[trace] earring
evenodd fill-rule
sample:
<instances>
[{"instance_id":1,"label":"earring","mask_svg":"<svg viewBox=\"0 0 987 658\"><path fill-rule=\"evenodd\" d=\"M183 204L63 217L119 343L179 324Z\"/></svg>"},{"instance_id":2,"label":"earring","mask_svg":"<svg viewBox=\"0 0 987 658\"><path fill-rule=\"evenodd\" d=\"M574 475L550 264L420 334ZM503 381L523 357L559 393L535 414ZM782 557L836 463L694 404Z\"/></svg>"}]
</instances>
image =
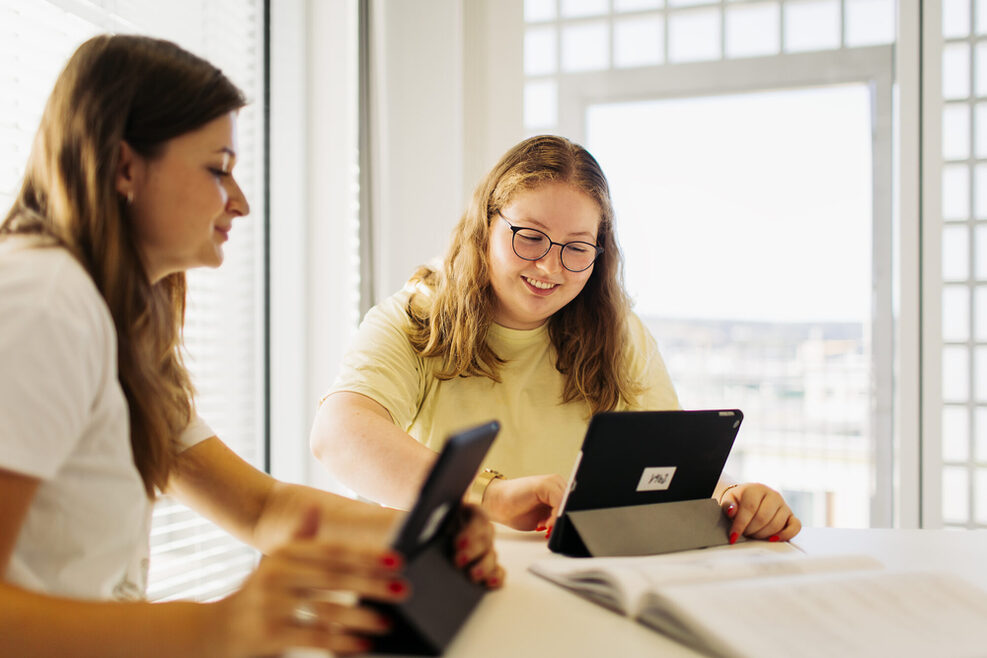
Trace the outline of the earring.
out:
<instances>
[{"instance_id":1,"label":"earring","mask_svg":"<svg viewBox=\"0 0 987 658\"><path fill-rule=\"evenodd\" d=\"M126 197L128 205L132 205L134 200L134 194L133 190L129 190L126 195Z\"/></svg>"}]
</instances>

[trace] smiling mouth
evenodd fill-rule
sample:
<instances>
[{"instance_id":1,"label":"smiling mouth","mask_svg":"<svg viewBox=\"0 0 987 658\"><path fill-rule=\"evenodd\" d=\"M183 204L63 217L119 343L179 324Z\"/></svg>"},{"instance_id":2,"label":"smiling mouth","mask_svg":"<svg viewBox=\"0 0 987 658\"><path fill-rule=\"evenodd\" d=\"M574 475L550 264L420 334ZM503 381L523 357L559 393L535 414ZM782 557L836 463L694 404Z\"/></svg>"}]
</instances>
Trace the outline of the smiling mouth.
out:
<instances>
[{"instance_id":1,"label":"smiling mouth","mask_svg":"<svg viewBox=\"0 0 987 658\"><path fill-rule=\"evenodd\" d=\"M529 285L532 287L542 291L548 291L558 287L559 284L543 282L522 275L522 279Z\"/></svg>"}]
</instances>

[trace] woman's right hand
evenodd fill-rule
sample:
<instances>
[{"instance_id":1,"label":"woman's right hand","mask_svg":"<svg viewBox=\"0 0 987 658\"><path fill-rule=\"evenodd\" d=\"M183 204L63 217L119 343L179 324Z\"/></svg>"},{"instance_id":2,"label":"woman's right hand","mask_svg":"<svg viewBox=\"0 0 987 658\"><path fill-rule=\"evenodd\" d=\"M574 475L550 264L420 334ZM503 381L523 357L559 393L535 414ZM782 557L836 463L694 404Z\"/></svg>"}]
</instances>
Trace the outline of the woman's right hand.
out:
<instances>
[{"instance_id":1,"label":"woman's right hand","mask_svg":"<svg viewBox=\"0 0 987 658\"><path fill-rule=\"evenodd\" d=\"M482 508L492 520L519 530L532 530L549 528L553 526L565 492L565 481L556 474L550 474L508 479L492 479L484 494Z\"/></svg>"},{"instance_id":2,"label":"woman's right hand","mask_svg":"<svg viewBox=\"0 0 987 658\"><path fill-rule=\"evenodd\" d=\"M361 598L384 602L399 602L409 595L409 584L400 577L401 557L390 550L357 545L351 542L317 540L318 510L313 508L306 514L294 539L265 557L237 592L214 604L225 632L227 656L241 656L278 654L292 647L310 647L327 649L337 654L365 652L372 648L372 636L388 633L392 622L374 610L359 604Z\"/></svg>"}]
</instances>

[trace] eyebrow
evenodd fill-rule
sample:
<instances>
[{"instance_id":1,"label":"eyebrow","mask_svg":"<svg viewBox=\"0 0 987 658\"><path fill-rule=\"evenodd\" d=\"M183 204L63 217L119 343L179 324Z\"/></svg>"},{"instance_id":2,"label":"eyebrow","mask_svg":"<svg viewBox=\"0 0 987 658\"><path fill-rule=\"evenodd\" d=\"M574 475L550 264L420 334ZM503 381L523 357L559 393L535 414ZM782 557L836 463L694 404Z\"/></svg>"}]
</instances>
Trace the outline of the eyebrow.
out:
<instances>
[{"instance_id":1,"label":"eyebrow","mask_svg":"<svg viewBox=\"0 0 987 658\"><path fill-rule=\"evenodd\" d=\"M529 218L524 218L517 221L522 221L536 225L542 229L548 229L549 227L535 219ZM585 231L580 231L578 232L566 234L570 237L586 236L592 239L596 239L592 232Z\"/></svg>"},{"instance_id":2,"label":"eyebrow","mask_svg":"<svg viewBox=\"0 0 987 658\"><path fill-rule=\"evenodd\" d=\"M230 157L235 159L237 156L234 150L227 146L223 146L215 151L215 153L227 153Z\"/></svg>"}]
</instances>

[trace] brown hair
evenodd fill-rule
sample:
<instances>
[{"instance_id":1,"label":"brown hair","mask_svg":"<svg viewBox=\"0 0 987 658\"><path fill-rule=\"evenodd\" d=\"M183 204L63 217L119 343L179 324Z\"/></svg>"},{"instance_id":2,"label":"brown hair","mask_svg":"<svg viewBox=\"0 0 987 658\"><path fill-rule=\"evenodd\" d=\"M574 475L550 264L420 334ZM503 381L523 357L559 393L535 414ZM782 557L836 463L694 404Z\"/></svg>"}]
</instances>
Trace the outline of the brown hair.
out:
<instances>
[{"instance_id":1,"label":"brown hair","mask_svg":"<svg viewBox=\"0 0 987 658\"><path fill-rule=\"evenodd\" d=\"M427 297L415 293L408 304L410 341L419 356L439 358L440 364L434 375L445 380L460 376L484 376L499 382L498 369L503 362L487 344L486 337L493 318L494 298L489 276L487 251L491 221L519 191L532 190L549 183L564 183L582 191L596 202L601 212L597 243L604 249L582 291L548 320L550 338L556 351L556 367L564 376L563 403L583 399L594 413L615 408L620 400L632 401L641 391L641 384L630 379L624 355L628 339L626 325L629 301L623 287L621 252L614 236L613 211L607 180L595 158L581 146L559 136L537 136L525 140L508 151L475 190L472 201L453 232L452 243L441 272L423 266L412 277L434 291Z\"/></svg>"},{"instance_id":2,"label":"brown hair","mask_svg":"<svg viewBox=\"0 0 987 658\"><path fill-rule=\"evenodd\" d=\"M97 36L79 46L58 78L43 113L19 194L0 227L1 234L24 233L43 234L70 251L89 273L108 306L117 331L119 379L129 405L131 442L135 461L149 497L165 486L177 452L176 439L191 419L193 389L180 352L186 293L185 273L172 273L152 285L141 260L125 200L120 198L114 186L122 140L147 159L158 156L166 142L245 105L244 96L216 67L170 42L139 36Z\"/></svg>"}]
</instances>

